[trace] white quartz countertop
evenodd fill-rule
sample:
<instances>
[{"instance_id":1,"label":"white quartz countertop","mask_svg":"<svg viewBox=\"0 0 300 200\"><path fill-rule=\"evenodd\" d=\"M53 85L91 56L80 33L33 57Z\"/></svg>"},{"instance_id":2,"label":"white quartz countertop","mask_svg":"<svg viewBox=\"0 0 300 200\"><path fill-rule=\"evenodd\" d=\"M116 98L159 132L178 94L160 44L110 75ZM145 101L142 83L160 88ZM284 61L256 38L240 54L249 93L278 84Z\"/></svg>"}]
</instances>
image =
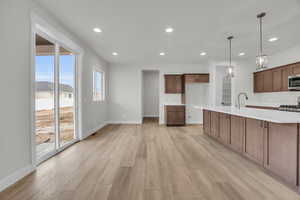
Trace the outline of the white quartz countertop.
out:
<instances>
[{"instance_id":1,"label":"white quartz countertop","mask_svg":"<svg viewBox=\"0 0 300 200\"><path fill-rule=\"evenodd\" d=\"M300 123L300 113L295 112L291 112L274 110L259 109L249 108L242 107L241 109L235 108L237 107L223 106L203 106L203 109L218 112L234 115L243 117L256 119L276 123Z\"/></svg>"},{"instance_id":2,"label":"white quartz countertop","mask_svg":"<svg viewBox=\"0 0 300 200\"><path fill-rule=\"evenodd\" d=\"M165 106L169 106L167 105L172 106L185 106L185 104L175 103L164 103Z\"/></svg>"}]
</instances>

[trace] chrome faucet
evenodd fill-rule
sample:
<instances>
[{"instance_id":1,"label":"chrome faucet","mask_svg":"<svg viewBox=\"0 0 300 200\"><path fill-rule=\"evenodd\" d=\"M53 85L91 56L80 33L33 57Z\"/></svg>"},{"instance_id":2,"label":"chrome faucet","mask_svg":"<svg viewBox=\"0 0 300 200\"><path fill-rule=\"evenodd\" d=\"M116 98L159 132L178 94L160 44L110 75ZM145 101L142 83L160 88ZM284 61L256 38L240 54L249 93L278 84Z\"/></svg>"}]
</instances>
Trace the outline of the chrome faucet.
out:
<instances>
[{"instance_id":1,"label":"chrome faucet","mask_svg":"<svg viewBox=\"0 0 300 200\"><path fill-rule=\"evenodd\" d=\"M241 95L244 95L246 100L248 100L248 97L246 93L244 92L242 92L238 94L238 109L240 109L241 105L240 99Z\"/></svg>"}]
</instances>

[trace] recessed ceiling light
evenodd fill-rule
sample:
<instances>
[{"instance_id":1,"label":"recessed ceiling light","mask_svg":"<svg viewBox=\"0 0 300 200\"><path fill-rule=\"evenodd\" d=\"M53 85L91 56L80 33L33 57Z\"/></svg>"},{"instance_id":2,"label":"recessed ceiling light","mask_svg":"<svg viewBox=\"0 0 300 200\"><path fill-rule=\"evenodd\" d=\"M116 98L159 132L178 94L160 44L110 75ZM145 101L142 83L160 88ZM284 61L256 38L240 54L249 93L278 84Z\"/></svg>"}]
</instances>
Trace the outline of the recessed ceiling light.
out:
<instances>
[{"instance_id":1,"label":"recessed ceiling light","mask_svg":"<svg viewBox=\"0 0 300 200\"><path fill-rule=\"evenodd\" d=\"M162 56L165 56L165 52L162 52L158 55Z\"/></svg>"},{"instance_id":2,"label":"recessed ceiling light","mask_svg":"<svg viewBox=\"0 0 300 200\"><path fill-rule=\"evenodd\" d=\"M119 54L117 52L113 52L112 54L113 56L117 56Z\"/></svg>"},{"instance_id":3,"label":"recessed ceiling light","mask_svg":"<svg viewBox=\"0 0 300 200\"><path fill-rule=\"evenodd\" d=\"M171 27L169 27L165 29L165 32L167 33L171 33L175 30Z\"/></svg>"},{"instance_id":4,"label":"recessed ceiling light","mask_svg":"<svg viewBox=\"0 0 300 200\"><path fill-rule=\"evenodd\" d=\"M269 39L269 42L274 42L278 40L280 38L274 37L273 37Z\"/></svg>"},{"instance_id":5,"label":"recessed ceiling light","mask_svg":"<svg viewBox=\"0 0 300 200\"><path fill-rule=\"evenodd\" d=\"M205 52L201 52L200 55L203 56L207 55L207 53Z\"/></svg>"},{"instance_id":6,"label":"recessed ceiling light","mask_svg":"<svg viewBox=\"0 0 300 200\"><path fill-rule=\"evenodd\" d=\"M93 31L97 33L101 33L103 31L99 28L94 28Z\"/></svg>"},{"instance_id":7,"label":"recessed ceiling light","mask_svg":"<svg viewBox=\"0 0 300 200\"><path fill-rule=\"evenodd\" d=\"M245 54L246 53L243 52L239 53L239 56L244 56Z\"/></svg>"}]
</instances>

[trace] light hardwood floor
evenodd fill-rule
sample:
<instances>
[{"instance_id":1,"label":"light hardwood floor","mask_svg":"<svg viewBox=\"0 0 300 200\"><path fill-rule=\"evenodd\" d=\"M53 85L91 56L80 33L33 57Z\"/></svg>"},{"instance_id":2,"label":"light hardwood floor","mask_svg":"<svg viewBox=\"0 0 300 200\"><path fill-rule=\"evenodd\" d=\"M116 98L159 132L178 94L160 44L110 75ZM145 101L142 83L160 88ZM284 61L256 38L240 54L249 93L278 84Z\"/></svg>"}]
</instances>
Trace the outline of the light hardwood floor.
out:
<instances>
[{"instance_id":1,"label":"light hardwood floor","mask_svg":"<svg viewBox=\"0 0 300 200\"><path fill-rule=\"evenodd\" d=\"M75 145L40 165L35 173L27 177L0 194L0 200L128 200L240 200L244 199L255 200L291 200L300 199L296 193L266 174L257 166L204 135L202 131L202 126L170 127L160 126L150 121L146 121L145 125L110 125L106 127L97 134Z\"/></svg>"}]
</instances>

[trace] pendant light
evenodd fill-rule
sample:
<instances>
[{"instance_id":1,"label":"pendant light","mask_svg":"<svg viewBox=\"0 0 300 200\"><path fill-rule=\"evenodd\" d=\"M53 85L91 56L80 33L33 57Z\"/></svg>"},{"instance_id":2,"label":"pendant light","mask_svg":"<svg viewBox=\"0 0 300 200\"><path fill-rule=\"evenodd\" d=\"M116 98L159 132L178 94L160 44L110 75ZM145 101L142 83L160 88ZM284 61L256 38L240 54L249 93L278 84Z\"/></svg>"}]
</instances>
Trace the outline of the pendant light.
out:
<instances>
[{"instance_id":1,"label":"pendant light","mask_svg":"<svg viewBox=\"0 0 300 200\"><path fill-rule=\"evenodd\" d=\"M231 44L233 38L235 37L231 36L227 38L229 42L229 61L228 72L228 76L231 78L235 77L234 76L232 64L232 44L231 46L232 42Z\"/></svg>"},{"instance_id":2,"label":"pendant light","mask_svg":"<svg viewBox=\"0 0 300 200\"><path fill-rule=\"evenodd\" d=\"M256 58L257 71L258 70L259 70L267 68L267 64L268 60L267 55L263 54L263 42L262 25L262 18L266 16L266 13L263 12L263 13L258 14L257 17L259 19L259 23L260 39L260 50L259 54Z\"/></svg>"}]
</instances>

